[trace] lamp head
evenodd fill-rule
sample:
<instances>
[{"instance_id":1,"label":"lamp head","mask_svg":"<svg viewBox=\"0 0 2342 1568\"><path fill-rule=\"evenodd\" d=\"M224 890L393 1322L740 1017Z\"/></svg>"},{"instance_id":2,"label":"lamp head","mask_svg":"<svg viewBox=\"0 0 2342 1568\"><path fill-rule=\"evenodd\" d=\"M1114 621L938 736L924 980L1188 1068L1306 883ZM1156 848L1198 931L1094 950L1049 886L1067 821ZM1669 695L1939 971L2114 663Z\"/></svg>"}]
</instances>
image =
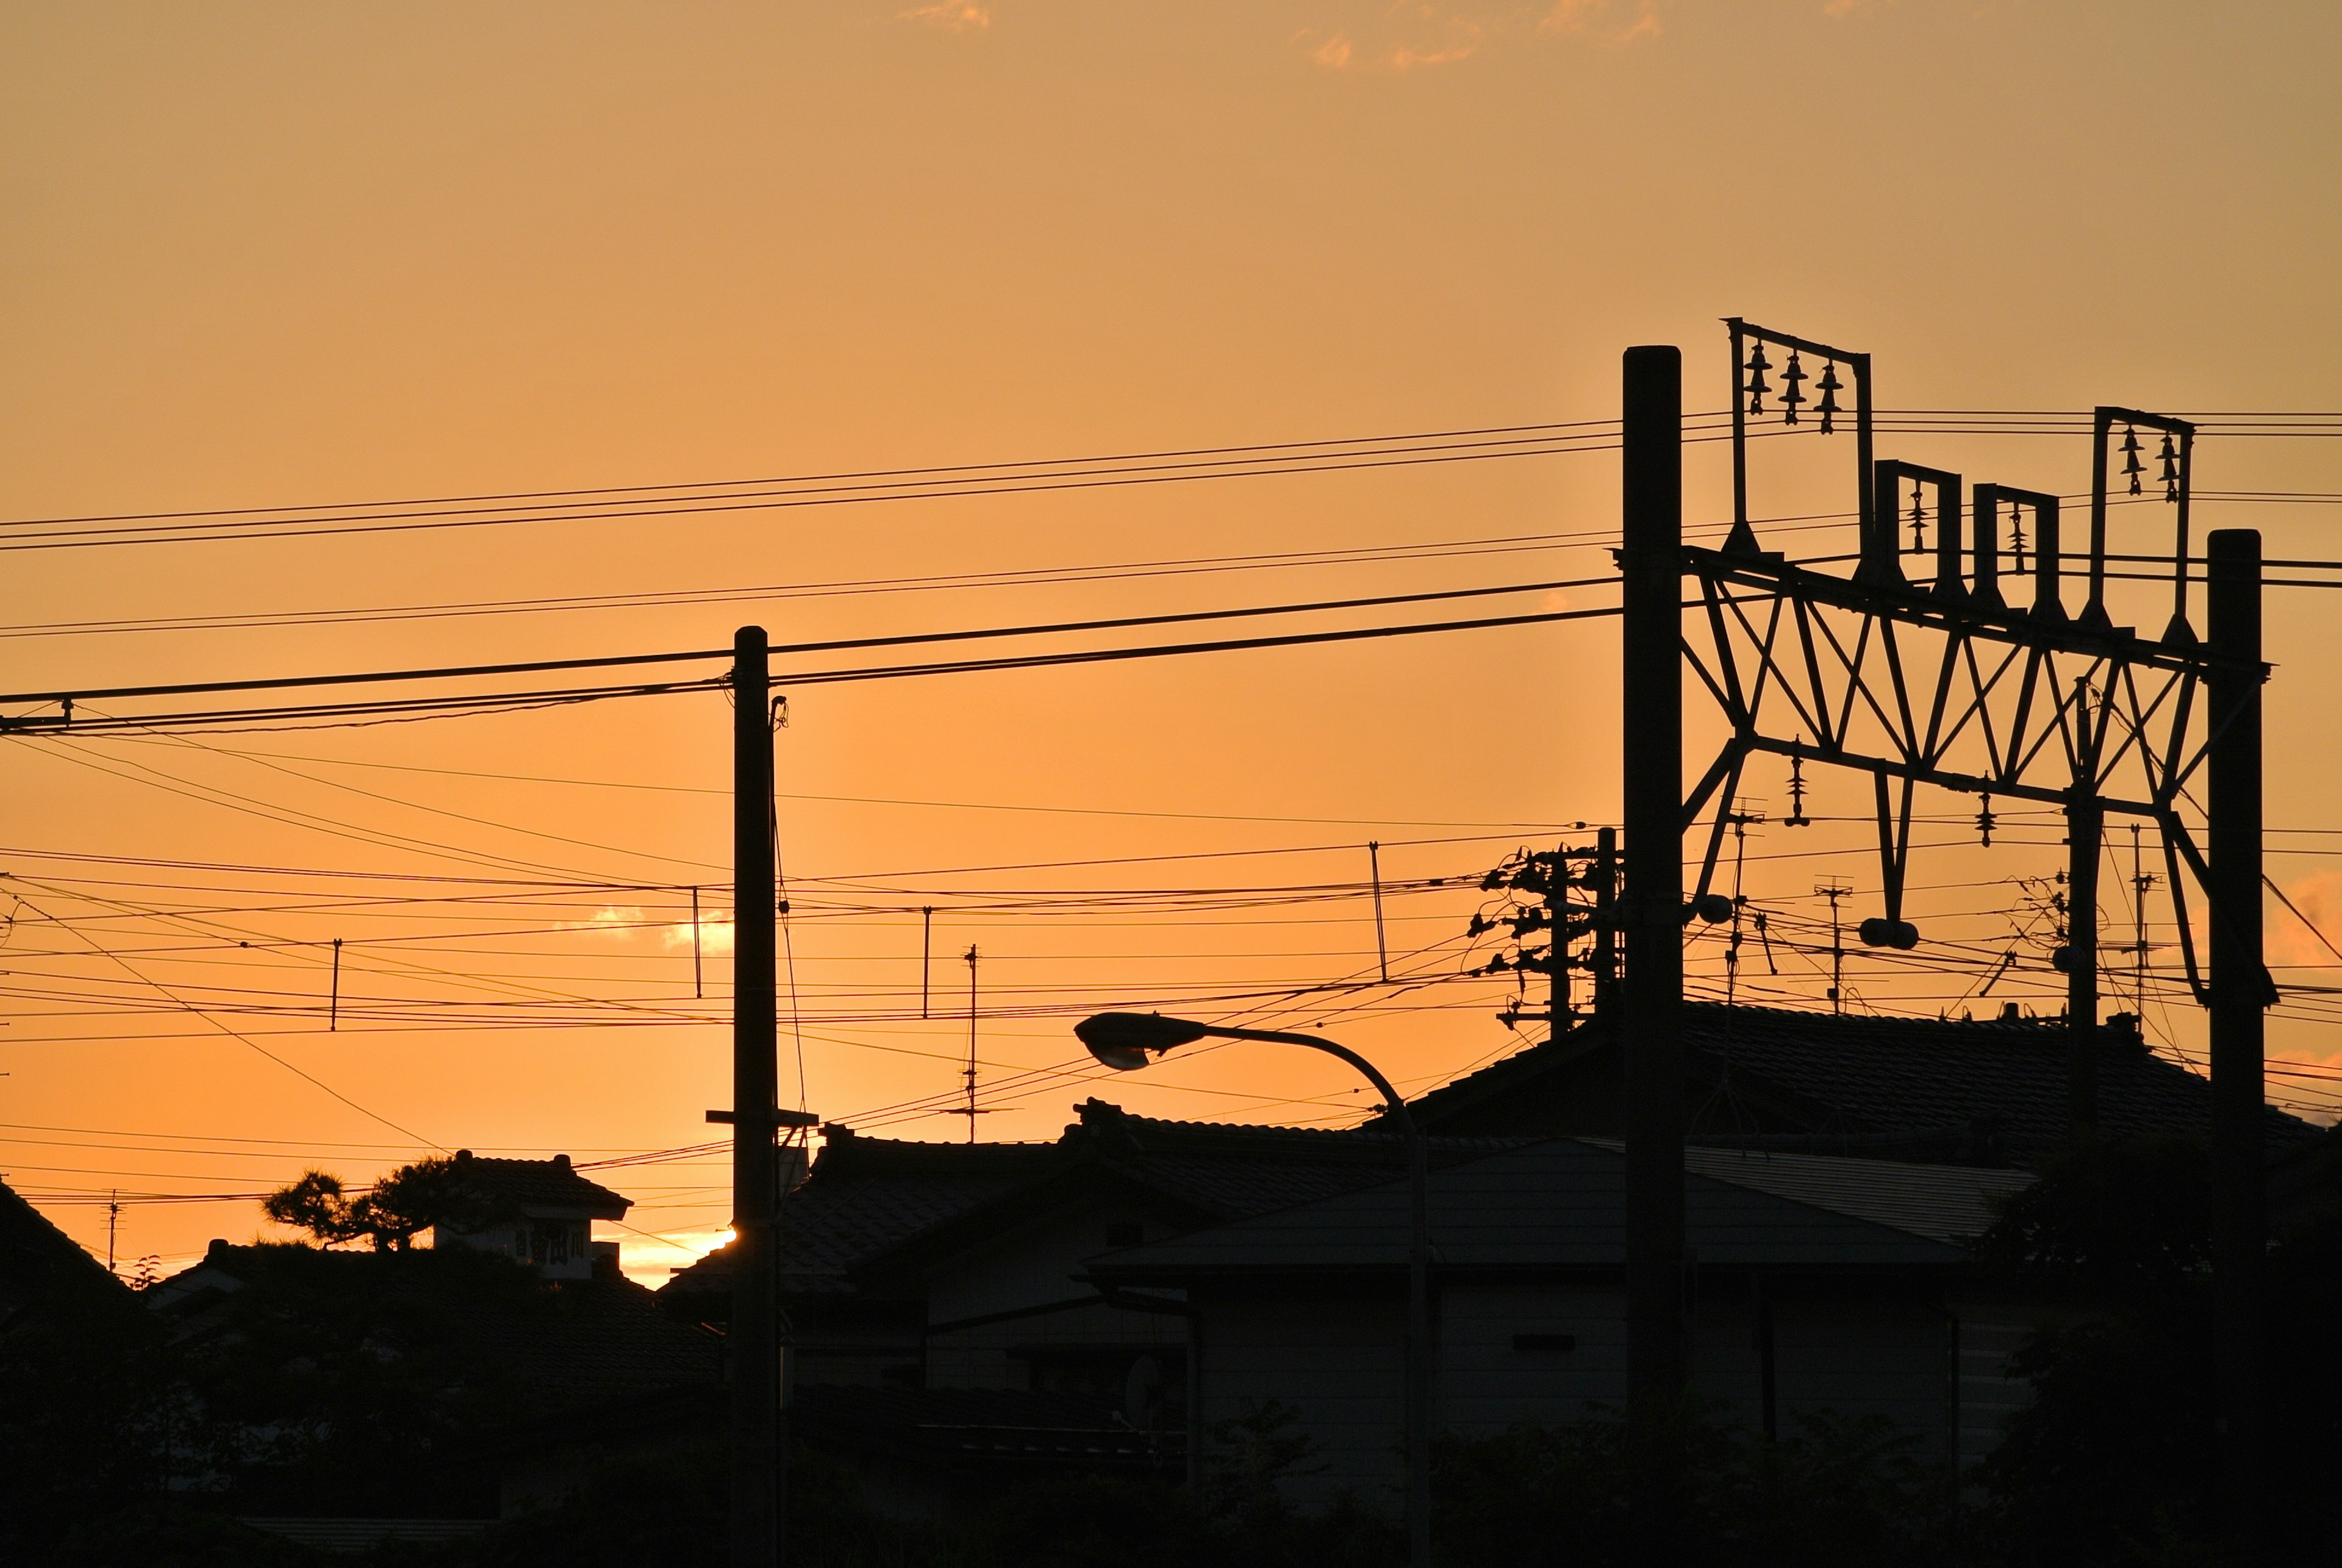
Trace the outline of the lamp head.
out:
<instances>
[{"instance_id":1,"label":"lamp head","mask_svg":"<svg viewBox=\"0 0 2342 1568\"><path fill-rule=\"evenodd\" d=\"M1206 1036L1208 1027L1196 1022L1153 1014L1104 1013L1085 1019L1074 1028L1077 1037L1098 1063L1119 1071L1136 1070L1148 1065L1151 1057Z\"/></svg>"}]
</instances>

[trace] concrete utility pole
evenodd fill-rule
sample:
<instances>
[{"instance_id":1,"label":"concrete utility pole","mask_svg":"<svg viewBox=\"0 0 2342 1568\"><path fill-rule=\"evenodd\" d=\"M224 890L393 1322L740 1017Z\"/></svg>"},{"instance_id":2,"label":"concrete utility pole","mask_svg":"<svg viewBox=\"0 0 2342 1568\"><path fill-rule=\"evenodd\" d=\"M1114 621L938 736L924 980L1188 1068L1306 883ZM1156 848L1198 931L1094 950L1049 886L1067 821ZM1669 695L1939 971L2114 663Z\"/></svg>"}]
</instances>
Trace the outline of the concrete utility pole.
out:
<instances>
[{"instance_id":1,"label":"concrete utility pole","mask_svg":"<svg viewBox=\"0 0 2342 1568\"><path fill-rule=\"evenodd\" d=\"M1624 1007L1628 1409L1631 1421L1647 1433L1673 1414L1685 1383L1686 1358L1683 1308L1685 1072L1681 1029L1682 597L1681 355L1674 346L1636 346L1625 351L1623 415L1623 632L1625 893L1620 912L1625 932Z\"/></svg>"},{"instance_id":2,"label":"concrete utility pole","mask_svg":"<svg viewBox=\"0 0 2342 1568\"><path fill-rule=\"evenodd\" d=\"M2209 1044L2215 1203L2215 1343L2221 1494L2227 1528L2247 1540L2257 1532L2263 1371L2260 1350L2266 1232L2264 1008L2273 1000L2264 966L2262 914L2261 541L2257 530L2216 530L2207 536L2207 626L2214 664L2209 677L2207 812L2210 973Z\"/></svg>"},{"instance_id":3,"label":"concrete utility pole","mask_svg":"<svg viewBox=\"0 0 2342 1568\"><path fill-rule=\"evenodd\" d=\"M2097 1060L2098 957L2097 882L2103 831L2103 809L2096 794L2094 757L2077 776L2074 794L2064 809L2069 846L2066 949L2068 1047L2068 1135L2077 1142L2094 1134L2097 1124ZM2082 729L2088 731L2090 708L2085 688L2077 694Z\"/></svg>"},{"instance_id":4,"label":"concrete utility pole","mask_svg":"<svg viewBox=\"0 0 2342 1568\"><path fill-rule=\"evenodd\" d=\"M778 1336L777 1168L775 1143L777 1097L776 894L772 814L773 769L768 644L764 628L750 625L736 632L733 671L735 925L733 1104L734 1213L732 1303L726 1340L731 1380L731 1562L734 1568L774 1568L780 1559L780 1363Z\"/></svg>"}]
</instances>

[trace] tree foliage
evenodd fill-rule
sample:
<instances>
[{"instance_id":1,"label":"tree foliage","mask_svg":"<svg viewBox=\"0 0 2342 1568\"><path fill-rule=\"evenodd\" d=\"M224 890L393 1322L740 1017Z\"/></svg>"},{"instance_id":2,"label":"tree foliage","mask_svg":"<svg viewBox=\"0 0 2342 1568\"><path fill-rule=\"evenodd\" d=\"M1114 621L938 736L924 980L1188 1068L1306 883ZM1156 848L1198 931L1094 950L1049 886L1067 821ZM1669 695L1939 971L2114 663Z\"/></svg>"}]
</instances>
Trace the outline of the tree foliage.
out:
<instances>
[{"instance_id":1,"label":"tree foliage","mask_svg":"<svg viewBox=\"0 0 2342 1568\"><path fill-rule=\"evenodd\" d=\"M314 1169L263 1200L263 1212L275 1223L304 1232L320 1244L333 1247L367 1241L377 1251L405 1251L422 1232L445 1223L466 1230L481 1229L501 1215L493 1201L464 1180L455 1161L429 1157L395 1169L379 1179L372 1188L352 1197L337 1176Z\"/></svg>"}]
</instances>

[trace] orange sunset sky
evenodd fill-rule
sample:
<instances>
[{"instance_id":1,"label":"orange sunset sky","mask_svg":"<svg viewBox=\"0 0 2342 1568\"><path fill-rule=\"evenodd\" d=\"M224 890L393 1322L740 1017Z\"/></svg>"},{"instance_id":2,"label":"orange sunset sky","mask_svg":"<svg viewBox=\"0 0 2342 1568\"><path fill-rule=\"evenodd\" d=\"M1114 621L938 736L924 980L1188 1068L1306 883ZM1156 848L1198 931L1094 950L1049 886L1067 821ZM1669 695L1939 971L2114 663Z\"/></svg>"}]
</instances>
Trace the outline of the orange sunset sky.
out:
<instances>
[{"instance_id":1,"label":"orange sunset sky","mask_svg":"<svg viewBox=\"0 0 2342 1568\"><path fill-rule=\"evenodd\" d=\"M2302 411L2341 409L2342 8L2027 0L1566 0L1546 5L946 0L939 4L115 4L0 5L0 545L37 520L740 481L1615 419L1622 346L1682 344L1689 409L1726 407L1725 315L1873 352L1886 409ZM727 707L706 692L425 723L166 737L9 735L0 749L0 1174L101 1253L116 1191L119 1256L173 1262L263 1228L252 1194L318 1164L355 1180L438 1147L616 1159L705 1144L704 1109L726 1103ZM1472 877L1508 852L1617 814L1616 622L802 690L777 749L797 1012L781 1068L789 1099L888 1135L952 1139L975 944L982 1137L1049 1138L1091 1093L1154 1115L1340 1123L1365 1104L1339 1066L1256 1046L1206 1051L1112 1084L1074 1063L1071 1018L1113 1003L1326 1028L1417 1089L1507 1050L1505 979L1463 980ZM787 643L1604 576L1617 514L1616 453L1596 450L1200 481L648 516L95 548L10 549L0 574L0 687L15 692L721 646L749 620ZM2270 870L2313 918L2342 917L2329 601L2271 591ZM2342 555L2342 454L2331 440L2206 437L2197 455L2205 525L2261 527L2273 557ZM1946 848L1914 866L1922 923L1989 946L2063 853L2046 817L1974 845L1971 800L1934 798ZM634 1199L626 1266L653 1283L721 1231L729 1163L706 1153L609 1170ZM1751 831L1748 888L1812 926L1820 876L1877 884L1860 823ZM1882 454L2068 494L2088 483L2080 437L1884 437ZM1983 1004L1969 970L1925 982L1855 968L1865 1004L1909 1011L2058 999L2037 953ZM1844 446L1781 458L1764 515L1844 511ZM2270 1052L2295 1064L2342 1061L2342 1039L2313 995L2279 1010ZM2273 904L2270 950L2288 984L2334 984L2342 967ZM1688 522L1725 514L1724 448L1688 455ZM1600 584L1482 602L1492 614L1614 603ZM2149 1034L2190 1054L2203 1030L2161 981ZM1380 843L1392 985L1378 978L1366 842ZM1820 1004L1812 955L1787 952L1768 996ZM1231 635L1409 619L1406 609L1242 624ZM2127 836L2117 834L2107 940L2128 940ZM1817 776L1816 814L1858 814L1863 789ZM921 914L933 908L932 1017L919 1017ZM2322 1117L2330 1090L2296 1074L2272 1093ZM1754 767L1743 792L1777 820L1786 780Z\"/></svg>"}]
</instances>

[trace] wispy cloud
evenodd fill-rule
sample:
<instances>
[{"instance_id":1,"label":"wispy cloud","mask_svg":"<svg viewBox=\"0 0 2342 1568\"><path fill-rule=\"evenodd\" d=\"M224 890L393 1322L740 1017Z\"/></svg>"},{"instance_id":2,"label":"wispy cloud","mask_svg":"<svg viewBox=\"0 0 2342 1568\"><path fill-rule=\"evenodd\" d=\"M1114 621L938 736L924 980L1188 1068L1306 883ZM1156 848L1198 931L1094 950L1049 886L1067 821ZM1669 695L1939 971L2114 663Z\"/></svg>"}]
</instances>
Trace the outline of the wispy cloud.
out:
<instances>
[{"instance_id":1,"label":"wispy cloud","mask_svg":"<svg viewBox=\"0 0 2342 1568\"><path fill-rule=\"evenodd\" d=\"M939 0L935 4L899 13L900 19L920 22L946 31L959 33L988 30L993 19L989 7L979 0Z\"/></svg>"},{"instance_id":2,"label":"wispy cloud","mask_svg":"<svg viewBox=\"0 0 2342 1568\"><path fill-rule=\"evenodd\" d=\"M1303 28L1292 37L1310 62L1327 70L1394 74L1458 63L1508 42L1566 36L1600 45L1623 45L1662 33L1656 0L1517 0L1512 4L1438 5L1406 2L1377 7L1377 15L1333 28Z\"/></svg>"},{"instance_id":3,"label":"wispy cloud","mask_svg":"<svg viewBox=\"0 0 2342 1568\"><path fill-rule=\"evenodd\" d=\"M2342 946L2342 871L2316 874L2286 886L2285 893L2301 916L2317 928L2315 932L2304 928L2303 921L2288 912L2277 911L2267 924L2267 958L2277 964L2319 964L2335 963L2335 956L2317 934Z\"/></svg>"},{"instance_id":4,"label":"wispy cloud","mask_svg":"<svg viewBox=\"0 0 2342 1568\"><path fill-rule=\"evenodd\" d=\"M1664 29L1654 0L1556 0L1537 24L1541 32L1581 35L1603 43L1620 45L1659 35Z\"/></svg>"}]
</instances>

